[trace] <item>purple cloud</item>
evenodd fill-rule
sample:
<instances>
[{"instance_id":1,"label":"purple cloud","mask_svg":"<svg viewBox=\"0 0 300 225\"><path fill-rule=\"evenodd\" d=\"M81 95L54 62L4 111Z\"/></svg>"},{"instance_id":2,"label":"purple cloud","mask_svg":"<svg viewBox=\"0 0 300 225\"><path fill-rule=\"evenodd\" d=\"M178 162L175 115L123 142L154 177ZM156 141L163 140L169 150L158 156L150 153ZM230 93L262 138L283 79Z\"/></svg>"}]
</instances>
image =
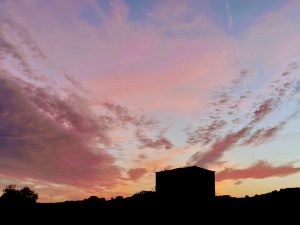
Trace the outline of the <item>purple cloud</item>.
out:
<instances>
[{"instance_id":1,"label":"purple cloud","mask_svg":"<svg viewBox=\"0 0 300 225\"><path fill-rule=\"evenodd\" d=\"M23 84L19 81L6 79L0 75L0 166L2 174L18 177L25 177L29 176L37 179L41 179L81 186L86 186L88 183L93 182L106 187L112 186L121 176L121 169L114 165L115 159L103 149L95 152L90 143L95 139L106 144L110 141L103 128L108 124L99 124L87 114L74 110L74 106L69 103L69 99L60 99L55 95L47 94L44 90L38 89L34 91L34 87L28 88L28 83L26 88L22 88Z\"/></svg>"}]
</instances>

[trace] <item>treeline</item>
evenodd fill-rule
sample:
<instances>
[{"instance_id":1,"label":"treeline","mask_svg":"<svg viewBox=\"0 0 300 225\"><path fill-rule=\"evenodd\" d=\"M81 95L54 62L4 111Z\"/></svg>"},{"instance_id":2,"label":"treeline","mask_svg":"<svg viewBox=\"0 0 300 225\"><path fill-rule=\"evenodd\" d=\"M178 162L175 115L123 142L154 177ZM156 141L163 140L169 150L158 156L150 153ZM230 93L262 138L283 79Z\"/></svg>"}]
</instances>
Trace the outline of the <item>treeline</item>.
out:
<instances>
[{"instance_id":1,"label":"treeline","mask_svg":"<svg viewBox=\"0 0 300 225\"><path fill-rule=\"evenodd\" d=\"M0 204L5 205L13 206L24 205L31 205L36 203L38 198L38 194L32 190L28 187L24 187L21 189L17 189L16 185L12 184L14 185L8 185L3 191L3 193L1 197L0 198Z\"/></svg>"},{"instance_id":2,"label":"treeline","mask_svg":"<svg viewBox=\"0 0 300 225\"><path fill-rule=\"evenodd\" d=\"M157 195L155 191L144 191L137 193L130 197L124 198L120 196L107 200L101 197L93 196L80 201L67 201L59 203L37 203L38 194L29 188L25 187L21 189L17 189L15 185L10 185L3 190L3 194L0 198L0 212L5 212L22 213L27 217L30 215L36 215L49 218L63 218L76 221L76 218L84 218L92 221L94 218L117 219L128 217L143 216L152 219L160 217L163 218L181 218L185 217L191 219L203 218L218 221L220 220L229 221L233 218L244 217L249 220L260 217L269 219L286 216L289 218L294 215L298 215L300 208L300 188L287 188L260 195L256 195L252 197L246 196L243 198L237 198L229 196L216 196L212 201L206 202L200 201L195 198L186 199L173 196L167 199Z\"/></svg>"}]
</instances>

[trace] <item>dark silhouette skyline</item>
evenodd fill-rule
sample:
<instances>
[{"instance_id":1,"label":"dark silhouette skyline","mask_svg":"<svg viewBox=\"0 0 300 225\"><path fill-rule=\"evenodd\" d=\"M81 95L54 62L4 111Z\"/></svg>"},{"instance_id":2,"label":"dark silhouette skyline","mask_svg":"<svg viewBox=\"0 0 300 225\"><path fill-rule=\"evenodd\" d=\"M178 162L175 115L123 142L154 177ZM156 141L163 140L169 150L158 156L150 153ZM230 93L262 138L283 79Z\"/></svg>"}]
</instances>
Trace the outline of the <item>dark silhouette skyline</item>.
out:
<instances>
[{"instance_id":1,"label":"dark silhouette skyline","mask_svg":"<svg viewBox=\"0 0 300 225\"><path fill-rule=\"evenodd\" d=\"M142 191L126 198L118 196L109 200L95 196L91 196L86 199L78 201L68 201L56 203L35 203L39 195L27 187L18 190L15 185L10 185L3 190L3 194L0 198L0 211L4 217L12 220L29 221L35 221L39 223L46 220L54 224L64 221L73 223L81 221L85 223L94 223L95 220L106 221L132 221L142 217L143 221L159 223L165 220L178 222L184 219L184 223L190 223L196 220L215 222L228 222L233 223L239 216L248 222L254 222L258 219L264 219L270 222L273 219L284 218L285 222L294 217L299 210L300 196L300 188L289 188L277 190L264 194L251 197L237 198L228 195L220 196L215 196L214 183L214 171L192 166L190 167L157 172L157 191Z\"/></svg>"},{"instance_id":2,"label":"dark silhouette skyline","mask_svg":"<svg viewBox=\"0 0 300 225\"><path fill-rule=\"evenodd\" d=\"M187 199L195 201L207 202L213 200L215 196L215 172L213 171L202 168L195 166L188 167L178 168L175 169L156 172L156 193L162 198L172 199L175 195L177 199L181 199L181 201L186 201Z\"/></svg>"},{"instance_id":3,"label":"dark silhouette skyline","mask_svg":"<svg viewBox=\"0 0 300 225\"><path fill-rule=\"evenodd\" d=\"M93 196L83 200L48 203L37 203L38 193L32 190L28 187L17 189L16 185L9 185L3 190L3 194L0 198L0 204L1 208L19 206L23 207L34 206L40 210L53 209L93 208L94 209L98 207L107 210L124 210L132 208L139 209L147 209L155 206L159 208L161 203L167 204L170 203L169 207L180 207L184 203L185 207L193 209L211 207L224 210L232 207L241 209L266 207L269 208L279 207L289 208L300 201L300 187L280 189L279 191L275 190L271 192L250 197L247 195L243 198L232 197L228 195L215 196L215 172L195 166L179 168L156 172L156 191L141 191L129 197L118 196L107 200L103 197Z\"/></svg>"},{"instance_id":4,"label":"dark silhouette skyline","mask_svg":"<svg viewBox=\"0 0 300 225\"><path fill-rule=\"evenodd\" d=\"M27 185L39 192L40 200L53 202L87 198L92 194L107 198L118 195L133 195L135 191L154 187L153 171L185 165L194 165L218 169L215 175L219 192L237 196L258 194L282 187L300 186L299 136L300 112L300 58L298 37L300 33L300 0L222 0L154 0L150 1L132 0L80 0L49 1L45 0L23 1L0 0L0 186L2 190L6 184ZM190 187L185 190L186 199L197 199L193 186L185 185ZM174 187L165 193L180 199L181 194L173 193Z\"/></svg>"}]
</instances>

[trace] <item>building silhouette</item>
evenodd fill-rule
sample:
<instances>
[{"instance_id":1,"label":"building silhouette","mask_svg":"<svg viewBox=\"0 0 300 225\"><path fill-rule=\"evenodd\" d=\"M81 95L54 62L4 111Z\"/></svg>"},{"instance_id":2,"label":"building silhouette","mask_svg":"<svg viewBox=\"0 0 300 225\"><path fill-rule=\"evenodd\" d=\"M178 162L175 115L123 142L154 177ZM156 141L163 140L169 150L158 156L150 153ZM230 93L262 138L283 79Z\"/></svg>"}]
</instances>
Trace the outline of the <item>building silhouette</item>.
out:
<instances>
[{"instance_id":1,"label":"building silhouette","mask_svg":"<svg viewBox=\"0 0 300 225\"><path fill-rule=\"evenodd\" d=\"M156 191L160 198L170 199L184 201L192 201L209 202L213 200L215 196L215 172L202 168L195 166L179 168L174 169L156 172Z\"/></svg>"}]
</instances>

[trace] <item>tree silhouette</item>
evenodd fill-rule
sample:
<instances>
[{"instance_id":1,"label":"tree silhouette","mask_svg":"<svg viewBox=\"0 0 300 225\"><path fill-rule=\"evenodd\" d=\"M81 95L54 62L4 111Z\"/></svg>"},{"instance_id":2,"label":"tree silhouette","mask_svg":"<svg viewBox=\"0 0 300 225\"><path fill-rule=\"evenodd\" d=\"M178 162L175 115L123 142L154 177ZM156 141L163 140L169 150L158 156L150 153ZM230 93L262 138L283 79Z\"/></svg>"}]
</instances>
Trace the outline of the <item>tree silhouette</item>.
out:
<instances>
[{"instance_id":1,"label":"tree silhouette","mask_svg":"<svg viewBox=\"0 0 300 225\"><path fill-rule=\"evenodd\" d=\"M36 203L36 202L38 198L38 194L36 193L28 187L25 187L20 190L19 191L20 196L21 200L27 203Z\"/></svg>"},{"instance_id":2,"label":"tree silhouette","mask_svg":"<svg viewBox=\"0 0 300 225\"><path fill-rule=\"evenodd\" d=\"M16 185L12 184L14 185L8 185L3 191L3 196L2 194L1 199L4 203L9 204L7 203L12 204L17 204L18 202L19 197L17 196L19 195L18 190L16 187Z\"/></svg>"},{"instance_id":3,"label":"tree silhouette","mask_svg":"<svg viewBox=\"0 0 300 225\"><path fill-rule=\"evenodd\" d=\"M96 196L91 196L87 199L84 200L90 204L104 203L106 201L105 198L100 198Z\"/></svg>"},{"instance_id":4,"label":"tree silhouette","mask_svg":"<svg viewBox=\"0 0 300 225\"><path fill-rule=\"evenodd\" d=\"M33 204L36 203L36 202L38 198L38 194L33 191L28 187L24 187L21 189L17 189L15 184L11 185L9 185L3 190L3 194L1 197L1 201L6 204L13 205Z\"/></svg>"}]
</instances>

